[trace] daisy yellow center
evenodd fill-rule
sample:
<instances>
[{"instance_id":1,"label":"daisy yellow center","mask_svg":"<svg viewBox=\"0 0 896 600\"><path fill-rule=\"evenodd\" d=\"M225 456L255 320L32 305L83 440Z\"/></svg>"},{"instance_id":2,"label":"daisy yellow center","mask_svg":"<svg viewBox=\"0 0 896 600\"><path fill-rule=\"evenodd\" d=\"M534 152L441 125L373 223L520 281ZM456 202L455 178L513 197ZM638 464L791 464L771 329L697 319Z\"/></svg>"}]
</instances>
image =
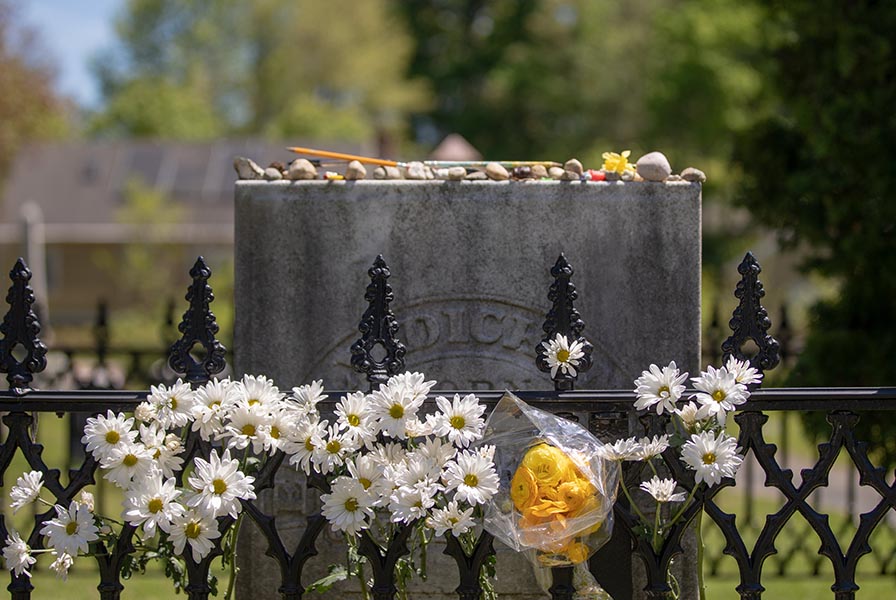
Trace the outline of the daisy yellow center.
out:
<instances>
[{"instance_id":1,"label":"daisy yellow center","mask_svg":"<svg viewBox=\"0 0 896 600\"><path fill-rule=\"evenodd\" d=\"M154 514L160 512L163 508L163 503L161 499L157 498L154 498L149 501L148 506L149 511Z\"/></svg>"},{"instance_id":2,"label":"daisy yellow center","mask_svg":"<svg viewBox=\"0 0 896 600\"><path fill-rule=\"evenodd\" d=\"M717 402L722 402L726 397L726 395L724 391L720 389L716 389L712 394L712 398Z\"/></svg>"},{"instance_id":3,"label":"daisy yellow center","mask_svg":"<svg viewBox=\"0 0 896 600\"><path fill-rule=\"evenodd\" d=\"M415 502L414 507L418 508L422 508L422 500L417 500L419 501Z\"/></svg>"},{"instance_id":4,"label":"daisy yellow center","mask_svg":"<svg viewBox=\"0 0 896 600\"><path fill-rule=\"evenodd\" d=\"M344 504L345 509L350 512L355 512L359 507L358 501L354 498L348 498Z\"/></svg>"},{"instance_id":5,"label":"daisy yellow center","mask_svg":"<svg viewBox=\"0 0 896 600\"><path fill-rule=\"evenodd\" d=\"M716 463L716 455L712 452L706 452L702 457L703 463L707 465Z\"/></svg>"},{"instance_id":6,"label":"daisy yellow center","mask_svg":"<svg viewBox=\"0 0 896 600\"><path fill-rule=\"evenodd\" d=\"M365 490L370 488L372 484L371 480L362 477L358 479L360 483L361 483Z\"/></svg>"},{"instance_id":7,"label":"daisy yellow center","mask_svg":"<svg viewBox=\"0 0 896 600\"><path fill-rule=\"evenodd\" d=\"M565 349L561 349L557 351L557 358L558 362L566 362L570 359L570 354L569 350Z\"/></svg>"},{"instance_id":8,"label":"daisy yellow center","mask_svg":"<svg viewBox=\"0 0 896 600\"><path fill-rule=\"evenodd\" d=\"M334 454L338 453L342 448L341 443L337 440L332 440L326 444L326 449L329 453Z\"/></svg>"},{"instance_id":9,"label":"daisy yellow center","mask_svg":"<svg viewBox=\"0 0 896 600\"><path fill-rule=\"evenodd\" d=\"M158 460L159 459L161 455L161 450L157 448L153 456L154 460Z\"/></svg>"},{"instance_id":10,"label":"daisy yellow center","mask_svg":"<svg viewBox=\"0 0 896 600\"><path fill-rule=\"evenodd\" d=\"M664 385L657 390L657 396L663 397L666 396L670 394L670 389L668 386Z\"/></svg>"},{"instance_id":11,"label":"daisy yellow center","mask_svg":"<svg viewBox=\"0 0 896 600\"><path fill-rule=\"evenodd\" d=\"M215 408L221 406L221 401L219 400L213 400L209 405L210 408Z\"/></svg>"},{"instance_id":12,"label":"daisy yellow center","mask_svg":"<svg viewBox=\"0 0 896 600\"><path fill-rule=\"evenodd\" d=\"M475 474L470 473L465 476L463 480L464 484L471 487L477 487L479 480Z\"/></svg>"},{"instance_id":13,"label":"daisy yellow center","mask_svg":"<svg viewBox=\"0 0 896 600\"><path fill-rule=\"evenodd\" d=\"M117 444L120 440L120 434L116 431L108 431L105 435L105 441L109 444Z\"/></svg>"},{"instance_id":14,"label":"daisy yellow center","mask_svg":"<svg viewBox=\"0 0 896 600\"><path fill-rule=\"evenodd\" d=\"M404 407L400 404L395 403L391 406L389 410L389 416L395 419L401 419L404 415Z\"/></svg>"},{"instance_id":15,"label":"daisy yellow center","mask_svg":"<svg viewBox=\"0 0 896 600\"><path fill-rule=\"evenodd\" d=\"M306 451L311 452L315 449L313 444L311 436L307 437L306 438L304 445Z\"/></svg>"},{"instance_id":16,"label":"daisy yellow center","mask_svg":"<svg viewBox=\"0 0 896 600\"><path fill-rule=\"evenodd\" d=\"M127 454L123 459L122 463L128 467L132 467L136 465L139 459L133 454Z\"/></svg>"},{"instance_id":17,"label":"daisy yellow center","mask_svg":"<svg viewBox=\"0 0 896 600\"><path fill-rule=\"evenodd\" d=\"M78 526L77 522L71 521L65 527L66 534L70 536L76 534L78 530Z\"/></svg>"},{"instance_id":18,"label":"daisy yellow center","mask_svg":"<svg viewBox=\"0 0 896 600\"><path fill-rule=\"evenodd\" d=\"M170 399L170 406L171 410L176 410L178 406L178 402L176 397L172 396Z\"/></svg>"},{"instance_id":19,"label":"daisy yellow center","mask_svg":"<svg viewBox=\"0 0 896 600\"><path fill-rule=\"evenodd\" d=\"M452 525L454 525L458 523L459 519L456 517L451 516L453 517L448 517L447 521Z\"/></svg>"},{"instance_id":20,"label":"daisy yellow center","mask_svg":"<svg viewBox=\"0 0 896 600\"><path fill-rule=\"evenodd\" d=\"M465 424L465 420L463 416L457 415L452 417L449 421L450 425L454 428L459 430L464 428Z\"/></svg>"},{"instance_id":21,"label":"daisy yellow center","mask_svg":"<svg viewBox=\"0 0 896 600\"><path fill-rule=\"evenodd\" d=\"M220 495L224 493L227 489L227 485L225 481L219 478L218 479L214 479L212 483L214 492L215 494Z\"/></svg>"},{"instance_id":22,"label":"daisy yellow center","mask_svg":"<svg viewBox=\"0 0 896 600\"><path fill-rule=\"evenodd\" d=\"M251 406L258 404L260 404L260 400L259 400L255 398L250 398L248 401L248 405Z\"/></svg>"},{"instance_id":23,"label":"daisy yellow center","mask_svg":"<svg viewBox=\"0 0 896 600\"><path fill-rule=\"evenodd\" d=\"M361 421L360 417L356 414L352 414L348 415L347 420L350 426L355 427L359 425Z\"/></svg>"},{"instance_id":24,"label":"daisy yellow center","mask_svg":"<svg viewBox=\"0 0 896 600\"><path fill-rule=\"evenodd\" d=\"M189 522L184 530L184 533L187 538L194 539L198 538L201 533L201 528L199 524L194 521Z\"/></svg>"},{"instance_id":25,"label":"daisy yellow center","mask_svg":"<svg viewBox=\"0 0 896 600\"><path fill-rule=\"evenodd\" d=\"M270 432L270 437L274 439L278 439L282 436L281 435L279 428L276 426L272 426Z\"/></svg>"},{"instance_id":26,"label":"daisy yellow center","mask_svg":"<svg viewBox=\"0 0 896 600\"><path fill-rule=\"evenodd\" d=\"M254 436L256 433L256 429L255 425L251 424L245 424L241 429L241 433L247 436Z\"/></svg>"}]
</instances>

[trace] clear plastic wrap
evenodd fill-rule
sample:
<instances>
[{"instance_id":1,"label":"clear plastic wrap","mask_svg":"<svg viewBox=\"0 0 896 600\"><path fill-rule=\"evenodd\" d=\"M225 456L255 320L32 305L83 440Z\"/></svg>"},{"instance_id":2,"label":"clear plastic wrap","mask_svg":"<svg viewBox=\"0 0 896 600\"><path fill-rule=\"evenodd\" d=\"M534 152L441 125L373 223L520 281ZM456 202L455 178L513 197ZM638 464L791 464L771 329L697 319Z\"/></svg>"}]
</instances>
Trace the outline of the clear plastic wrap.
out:
<instances>
[{"instance_id":1,"label":"clear plastic wrap","mask_svg":"<svg viewBox=\"0 0 896 600\"><path fill-rule=\"evenodd\" d=\"M494 459L500 479L500 490L485 510L484 528L506 545L517 551L525 551L536 566L544 567L565 566L583 563L610 538L612 527L612 508L617 493L618 465L601 457L602 442L578 424L526 404L510 392L506 392L489 418L484 436L477 444L495 446Z\"/></svg>"}]
</instances>

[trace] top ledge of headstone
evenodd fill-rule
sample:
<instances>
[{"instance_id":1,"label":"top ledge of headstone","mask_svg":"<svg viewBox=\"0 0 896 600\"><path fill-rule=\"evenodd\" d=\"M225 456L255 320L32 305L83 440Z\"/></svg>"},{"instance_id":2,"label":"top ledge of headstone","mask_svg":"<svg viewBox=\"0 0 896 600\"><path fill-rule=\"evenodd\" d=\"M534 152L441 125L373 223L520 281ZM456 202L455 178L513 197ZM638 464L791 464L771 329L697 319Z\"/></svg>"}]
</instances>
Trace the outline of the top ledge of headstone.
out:
<instances>
[{"instance_id":1,"label":"top ledge of headstone","mask_svg":"<svg viewBox=\"0 0 896 600\"><path fill-rule=\"evenodd\" d=\"M575 188L583 187L590 188L619 188L636 189L640 187L656 188L660 186L677 187L702 187L702 183L681 180L660 182L586 181L534 180L506 181L463 180L459 181L441 180L410 180L404 179L382 180L373 179L355 180L278 180L274 181L258 180L235 180L236 187L251 187L268 188L273 187L292 188L309 186L314 187L341 187L350 188L355 186L386 187L459 187L479 187L514 186L523 188L537 186L565 186Z\"/></svg>"}]
</instances>

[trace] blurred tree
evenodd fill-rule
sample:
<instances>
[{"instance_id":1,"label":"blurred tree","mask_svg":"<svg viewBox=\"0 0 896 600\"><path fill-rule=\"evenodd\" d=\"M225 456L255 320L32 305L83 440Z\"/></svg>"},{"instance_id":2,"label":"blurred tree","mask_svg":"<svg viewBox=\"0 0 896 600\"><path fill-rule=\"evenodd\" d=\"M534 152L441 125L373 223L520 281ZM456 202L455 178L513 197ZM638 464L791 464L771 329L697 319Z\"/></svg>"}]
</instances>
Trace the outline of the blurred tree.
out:
<instances>
[{"instance_id":1,"label":"blurred tree","mask_svg":"<svg viewBox=\"0 0 896 600\"><path fill-rule=\"evenodd\" d=\"M33 33L18 24L15 7L6 0L0 0L0 91L0 181L5 177L17 151L28 141L64 136L68 131L68 105L53 92L54 71Z\"/></svg>"},{"instance_id":2,"label":"blurred tree","mask_svg":"<svg viewBox=\"0 0 896 600\"><path fill-rule=\"evenodd\" d=\"M776 101L775 111L758 126L741 136L737 155L747 175L741 201L759 221L780 229L782 246L808 248L807 268L840 282L840 297L816 305L806 346L791 377L791 383L801 385L892 385L896 376L896 301L896 169L894 106L896 102L896 4L868 0L844 3L827 0L812 3L765 0L768 48L775 58L768 79L768 94ZM863 418L861 436L880 442L881 456L890 466L896 464L896 425L889 414ZM830 428L822 421L812 421L815 433L826 436Z\"/></svg>"},{"instance_id":3,"label":"blurred tree","mask_svg":"<svg viewBox=\"0 0 896 600\"><path fill-rule=\"evenodd\" d=\"M109 52L94 63L108 106L93 122L97 131L143 136L206 137L231 133L265 134L278 137L308 135L367 141L374 131L399 134L409 111L427 108L428 90L419 80L408 80L405 72L412 44L387 0L332 0L326 3L308 0L286 3L264 0L249 3L232 0L130 0L116 25L124 53Z\"/></svg>"}]
</instances>

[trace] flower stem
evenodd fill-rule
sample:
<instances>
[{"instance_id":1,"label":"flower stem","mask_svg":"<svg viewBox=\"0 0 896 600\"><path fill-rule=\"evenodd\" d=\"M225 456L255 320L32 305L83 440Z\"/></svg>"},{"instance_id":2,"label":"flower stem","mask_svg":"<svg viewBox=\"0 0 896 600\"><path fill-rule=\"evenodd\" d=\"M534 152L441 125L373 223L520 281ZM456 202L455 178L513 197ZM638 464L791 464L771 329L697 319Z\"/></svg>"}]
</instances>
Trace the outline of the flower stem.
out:
<instances>
[{"instance_id":1,"label":"flower stem","mask_svg":"<svg viewBox=\"0 0 896 600\"><path fill-rule=\"evenodd\" d=\"M231 600L235 587L235 583L238 571L236 564L237 554L236 548L237 544L237 539L242 519L244 515L241 513L231 529L229 545L230 575L227 590L225 596L225 600Z\"/></svg>"},{"instance_id":2,"label":"flower stem","mask_svg":"<svg viewBox=\"0 0 896 600\"><path fill-rule=\"evenodd\" d=\"M637 515L642 522L645 523L649 522L645 515L641 512L631 496L623 479L620 476L620 485L630 505L634 510Z\"/></svg>"},{"instance_id":3,"label":"flower stem","mask_svg":"<svg viewBox=\"0 0 896 600\"><path fill-rule=\"evenodd\" d=\"M655 512L654 528L652 538L652 545L655 553L658 553L660 550L660 543L662 538L659 534L660 528L660 515L661 503L657 502Z\"/></svg>"},{"instance_id":4,"label":"flower stem","mask_svg":"<svg viewBox=\"0 0 896 600\"><path fill-rule=\"evenodd\" d=\"M692 488L686 500L682 503L681 507L678 511L670 521L668 525L671 528L674 524L681 516L686 509L688 505L693 498L699 484L695 484Z\"/></svg>"},{"instance_id":5,"label":"flower stem","mask_svg":"<svg viewBox=\"0 0 896 600\"><path fill-rule=\"evenodd\" d=\"M703 568L704 546L702 535L702 517L703 511L701 510L697 515L695 519L695 531L697 546L697 570L698 586L699 600L706 600L706 593Z\"/></svg>"}]
</instances>

